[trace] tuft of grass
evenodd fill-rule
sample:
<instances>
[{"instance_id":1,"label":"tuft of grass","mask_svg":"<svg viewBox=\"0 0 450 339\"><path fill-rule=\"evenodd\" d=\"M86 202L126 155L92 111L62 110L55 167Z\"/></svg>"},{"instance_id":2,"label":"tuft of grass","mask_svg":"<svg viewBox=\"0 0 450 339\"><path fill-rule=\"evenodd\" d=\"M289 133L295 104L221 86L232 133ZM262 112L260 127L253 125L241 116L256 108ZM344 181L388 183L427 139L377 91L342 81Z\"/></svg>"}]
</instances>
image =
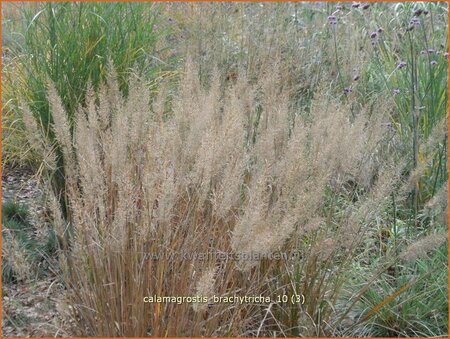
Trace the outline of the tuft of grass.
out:
<instances>
[{"instance_id":1,"label":"tuft of grass","mask_svg":"<svg viewBox=\"0 0 450 339\"><path fill-rule=\"evenodd\" d=\"M155 30L159 10L157 5L149 7L139 3L130 4L120 3L101 4L93 3L45 3L38 11L27 9L23 11L25 29L23 44L19 44L14 51L20 55L24 74L29 80L26 91L28 100L44 126L48 126L51 120L46 99L47 80L53 82L71 119L75 111L84 101L87 83L91 82L94 89L98 89L101 83L105 79L108 61L112 60L117 73L120 89L126 94L128 74L132 68L136 67L150 79L155 77L157 73L165 64L151 57L157 54L157 43L166 33L163 29Z\"/></svg>"},{"instance_id":2,"label":"tuft of grass","mask_svg":"<svg viewBox=\"0 0 450 339\"><path fill-rule=\"evenodd\" d=\"M9 201L2 204L2 219L7 222L9 221L13 221L21 225L25 225L29 216L29 212L27 208L23 205L13 201Z\"/></svg>"},{"instance_id":3,"label":"tuft of grass","mask_svg":"<svg viewBox=\"0 0 450 339\"><path fill-rule=\"evenodd\" d=\"M14 164L28 162L34 165L46 160L37 152L33 152L33 146L28 144L23 125L22 108L18 103L25 100L50 143L54 143L54 132L50 127L53 122L47 97L48 83L52 82L60 96L62 104L72 125L74 112L85 104L86 91L90 83L96 91L104 81L109 68L114 68L117 74L120 90L126 94L129 74L134 69L144 75L152 88L160 81L173 75L172 65L174 58L169 56L163 60L161 58L165 48L160 42L169 34L169 28L162 19L159 4L127 3L112 3L108 4L90 3L68 3L43 3L35 5L25 5L15 9L12 4L8 8L17 10L4 23L9 38L4 41L8 56L4 71L2 100L3 104L4 147L3 158L4 162ZM64 190L63 160L60 152L57 148L58 168L50 173L53 177L53 185L58 195Z\"/></svg>"},{"instance_id":4,"label":"tuft of grass","mask_svg":"<svg viewBox=\"0 0 450 339\"><path fill-rule=\"evenodd\" d=\"M414 262L398 267L396 275L383 274L370 289L365 292L358 305L363 315L359 321L359 326L354 326L354 332L347 332L347 335L382 337L391 337L395 336L408 337L438 337L445 336L448 331L448 303L444 302L448 296L447 274L448 260L447 252L448 244L436 248L430 256L421 258Z\"/></svg>"},{"instance_id":5,"label":"tuft of grass","mask_svg":"<svg viewBox=\"0 0 450 339\"><path fill-rule=\"evenodd\" d=\"M15 202L10 201L2 204L2 234L3 238L2 259L2 278L4 282L9 283L31 278L33 274L41 275L47 273L41 269L39 264L43 262L49 263L56 253L59 247L55 232L49 228L48 235L42 239L37 239L34 231L34 227L30 224L29 216L29 212L26 206Z\"/></svg>"},{"instance_id":6,"label":"tuft of grass","mask_svg":"<svg viewBox=\"0 0 450 339\"><path fill-rule=\"evenodd\" d=\"M177 94L173 100L173 115L165 115L166 96L162 93L150 109L151 94L138 77L130 82L128 97L123 97L112 74L97 103L93 94L85 110L78 113L72 139L67 116L55 91L49 94L56 137L64 156L69 217L65 219L53 194L50 201L58 237L66 242L62 264L70 304L76 305L77 331L84 335L114 336L173 335L255 335L274 333L285 335L324 336L341 332L346 310L354 310L354 306L393 263L386 257L382 267L371 268L371 276L343 306L341 300L356 261L368 259L377 249L366 245L376 240L379 219L394 203L404 206L408 197L408 180L403 174L406 164L404 155L390 147L393 132L385 127L390 105L383 105L373 114L368 106L354 117L351 105L344 105L338 100L327 100L323 92L314 99L308 115L296 115L292 125L288 93L277 73L278 65L274 63L271 75L253 83L243 76L230 86L222 87L220 73L212 71L208 87L201 84L202 75L192 60L188 60ZM210 307L188 302L159 304L142 302L143 296L189 296L194 291L219 296L242 295L268 295L273 302L260 304L214 304ZM233 254L233 261L210 256L199 260L196 255L209 251ZM288 303L277 299L278 295L303 295L306 302ZM392 251L393 243L383 238L380 250L381 258ZM277 262L266 257L278 251L287 254ZM71 238L64 236L70 224Z\"/></svg>"}]
</instances>

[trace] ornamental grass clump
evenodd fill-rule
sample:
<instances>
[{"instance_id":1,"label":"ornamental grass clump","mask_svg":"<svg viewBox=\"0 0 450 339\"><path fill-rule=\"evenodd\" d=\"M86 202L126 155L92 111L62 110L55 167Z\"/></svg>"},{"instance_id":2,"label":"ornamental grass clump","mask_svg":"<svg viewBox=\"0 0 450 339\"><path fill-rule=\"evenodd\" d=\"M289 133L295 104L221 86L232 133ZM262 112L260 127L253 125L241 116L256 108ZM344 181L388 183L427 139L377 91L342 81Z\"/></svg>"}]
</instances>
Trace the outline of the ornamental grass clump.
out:
<instances>
[{"instance_id":1,"label":"ornamental grass clump","mask_svg":"<svg viewBox=\"0 0 450 339\"><path fill-rule=\"evenodd\" d=\"M235 83L224 83L216 69L206 86L201 83L195 63L188 60L176 95L171 96L173 111L167 111L165 104L171 94L163 90L153 99L144 82L136 77L130 80L128 98L123 97L113 74L97 95L90 89L86 94L86 105L75 112L73 134L57 92L51 84L49 90L55 135L64 159L68 217L64 219L55 196L48 190L56 229L61 240L61 264L67 291L67 300L73 307L76 334L86 336L223 336L283 335L324 336L339 333L350 309L363 293L356 293L343 304L342 293L344 284L349 282L352 263L377 253L365 243L375 237L375 226L381 212L391 204L391 194L395 191L398 205L405 199L408 179L403 176L404 160L394 149L396 135L386 127L389 102L381 103L376 111L363 109L354 115L350 107L332 99L323 87L317 94L308 112L292 112L288 93L274 63L257 81L251 82L239 73ZM212 303L212 297L261 296L272 298L270 303ZM152 303L143 301L146 296L185 297L200 295L209 301ZM25 111L32 130L30 137L43 141L35 144L50 155L55 148L48 144ZM294 303L283 302L285 296L295 296ZM375 270L367 284L376 279Z\"/></svg>"}]
</instances>

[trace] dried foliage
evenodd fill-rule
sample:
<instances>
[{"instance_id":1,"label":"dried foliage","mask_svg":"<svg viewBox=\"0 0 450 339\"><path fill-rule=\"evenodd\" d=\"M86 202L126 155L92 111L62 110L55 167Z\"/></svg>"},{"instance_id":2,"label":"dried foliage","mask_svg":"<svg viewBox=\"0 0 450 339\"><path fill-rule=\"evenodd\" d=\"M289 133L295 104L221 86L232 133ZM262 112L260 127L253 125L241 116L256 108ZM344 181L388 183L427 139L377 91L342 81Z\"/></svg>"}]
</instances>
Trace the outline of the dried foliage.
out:
<instances>
[{"instance_id":1,"label":"dried foliage","mask_svg":"<svg viewBox=\"0 0 450 339\"><path fill-rule=\"evenodd\" d=\"M327 98L325 93L316 95L309 112L291 113L289 106L289 94L282 84L276 63L259 81L252 83L240 74L235 83L224 86L217 71L213 71L208 89L201 85L195 63L188 61L170 115L164 109L169 94L165 90L153 101L143 82L136 78L132 80L128 98L122 98L113 74L97 96L91 91L87 93L87 105L77 112L72 133L56 91L50 86L49 97L54 117L55 134L63 154L70 219L64 221L56 197L50 196L57 229L63 245L63 264L69 297L80 334L100 336L154 336L253 335L258 333L285 335L328 335L337 331L341 312L332 308L337 301L347 275L345 271L364 249L364 241L372 236L371 226L390 201L389 197L396 190L399 202L406 194L407 180L402 175L405 163L397 153L389 148L393 136L386 124L388 107L380 106L376 113L364 109L354 117L349 107ZM210 303L212 296L271 296L270 306L256 303ZM144 303L144 296L196 296L207 296L208 302L188 302ZM303 293L306 304L277 305L277 296ZM337 206L341 199L346 200L345 209ZM274 253L282 253L281 258L273 259Z\"/></svg>"}]
</instances>

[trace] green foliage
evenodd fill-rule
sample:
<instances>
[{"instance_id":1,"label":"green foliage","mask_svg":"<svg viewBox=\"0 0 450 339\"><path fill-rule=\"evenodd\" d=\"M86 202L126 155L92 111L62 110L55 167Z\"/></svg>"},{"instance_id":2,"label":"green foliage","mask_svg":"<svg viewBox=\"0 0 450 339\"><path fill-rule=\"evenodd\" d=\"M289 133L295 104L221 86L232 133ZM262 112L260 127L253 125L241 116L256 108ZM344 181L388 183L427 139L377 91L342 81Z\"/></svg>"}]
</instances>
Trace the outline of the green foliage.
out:
<instances>
[{"instance_id":1,"label":"green foliage","mask_svg":"<svg viewBox=\"0 0 450 339\"><path fill-rule=\"evenodd\" d=\"M6 259L5 261L2 257L2 282L4 283L8 283L16 281L16 279L14 271L10 264Z\"/></svg>"},{"instance_id":2,"label":"green foliage","mask_svg":"<svg viewBox=\"0 0 450 339\"><path fill-rule=\"evenodd\" d=\"M413 193L413 208L417 211L421 205L433 196L439 186L446 181L446 162L442 160L446 151L446 139L434 140L433 131L436 126L446 124L448 105L448 78L447 74L448 62L448 48L446 19L448 10L447 5L438 3L402 3L392 8L392 19L388 29L386 29L374 40L375 44L369 69L368 91L381 92L392 98L395 106L391 116L393 127L401 136L404 144L410 151L411 169L426 164L427 168L426 173L418 184L420 188ZM428 142L437 142L436 146L427 160L421 147ZM398 67L404 62L404 67ZM377 17L372 19L377 22Z\"/></svg>"},{"instance_id":3,"label":"green foliage","mask_svg":"<svg viewBox=\"0 0 450 339\"><path fill-rule=\"evenodd\" d=\"M448 299L447 268L447 243L435 251L430 257L419 259L415 263L398 266L389 273L383 274L372 287L365 292L358 306L362 315L358 326L352 335L363 336L386 337L398 336L403 337L435 337L448 335L448 303L444 302Z\"/></svg>"},{"instance_id":4,"label":"green foliage","mask_svg":"<svg viewBox=\"0 0 450 339\"><path fill-rule=\"evenodd\" d=\"M24 10L23 15L27 28L24 34L24 42L16 48L27 58L21 60L25 66L25 73L29 78L28 88L29 100L45 127L51 120L45 95L47 81L52 81L55 85L65 108L70 115L83 103L86 87L89 81L96 90L106 75L107 64L111 58L117 72L121 89L126 92L129 72L135 66L147 76L154 77L163 63L156 61L151 57L156 53L156 43L163 33L155 29L158 11L155 5L151 8L141 3L111 3L107 4L93 3L47 3L37 12L33 10Z\"/></svg>"},{"instance_id":5,"label":"green foliage","mask_svg":"<svg viewBox=\"0 0 450 339\"><path fill-rule=\"evenodd\" d=\"M28 160L34 156L24 144L25 140L21 118L21 101L29 105L52 142L54 140L51 125L53 120L49 108L47 96L47 86L49 81L53 82L71 119L74 113L84 102L88 82L97 90L107 74L108 64L111 61L117 73L121 90L126 94L128 87L127 82L130 72L137 70L152 82L164 70L170 69L170 59L162 61L159 57L162 52L156 44L169 32L163 25L157 25L162 17L159 12L160 6L141 3L45 3L34 6L23 6L20 10L21 17L6 23L7 32L6 49L9 57L6 66L3 101L6 115L3 122L7 132L6 153L4 157L9 162Z\"/></svg>"},{"instance_id":6,"label":"green foliage","mask_svg":"<svg viewBox=\"0 0 450 339\"><path fill-rule=\"evenodd\" d=\"M19 101L25 99L23 103L28 104L51 144L55 141L52 126L53 120L49 107L47 88L50 81L54 84L72 125L74 112L84 103L88 84L92 84L95 91L105 79L110 61L117 74L120 89L126 96L128 89L128 76L133 71L137 71L152 82L163 70L167 70L169 64L158 58L157 42L168 32L163 26L156 27L162 17L159 12L160 6L141 3L46 3L36 7L24 6L22 10L21 27L14 27L21 37L11 41L8 50L14 58L15 67L14 71L19 80L12 80L6 83L7 91L11 97L9 108L11 118L5 119L6 129L11 131L6 148L14 154L6 153L6 160L13 161L16 154L18 158L26 158L23 153L25 137L23 139ZM52 175L53 187L58 196L64 190L65 184L63 167L64 160L57 147L58 168ZM60 204L65 205L63 197Z\"/></svg>"},{"instance_id":7,"label":"green foliage","mask_svg":"<svg viewBox=\"0 0 450 339\"><path fill-rule=\"evenodd\" d=\"M38 247L38 251L43 258L48 258L55 254L59 248L60 244L55 231L51 228L49 228L47 234L45 241L46 239L46 241Z\"/></svg>"},{"instance_id":8,"label":"green foliage","mask_svg":"<svg viewBox=\"0 0 450 339\"><path fill-rule=\"evenodd\" d=\"M51 229L48 230L48 235L43 239L36 239L35 230L29 221L29 212L26 206L12 201L2 204L2 227L3 241L7 243L11 241L12 236L19 247L14 249L21 252L24 256L29 264L36 267L40 262L47 262L50 257L55 254L59 246L55 232ZM2 278L4 282L14 282L19 278L10 262L13 258L2 256ZM45 272L37 270L37 274L45 274ZM9 253L9 255L14 255L14 253Z\"/></svg>"},{"instance_id":9,"label":"green foliage","mask_svg":"<svg viewBox=\"0 0 450 339\"><path fill-rule=\"evenodd\" d=\"M16 222L17 224L24 225L27 221L28 216L29 218L29 213L27 208L23 205L20 204L13 201L8 201L3 204L2 209L2 218L3 222Z\"/></svg>"}]
</instances>

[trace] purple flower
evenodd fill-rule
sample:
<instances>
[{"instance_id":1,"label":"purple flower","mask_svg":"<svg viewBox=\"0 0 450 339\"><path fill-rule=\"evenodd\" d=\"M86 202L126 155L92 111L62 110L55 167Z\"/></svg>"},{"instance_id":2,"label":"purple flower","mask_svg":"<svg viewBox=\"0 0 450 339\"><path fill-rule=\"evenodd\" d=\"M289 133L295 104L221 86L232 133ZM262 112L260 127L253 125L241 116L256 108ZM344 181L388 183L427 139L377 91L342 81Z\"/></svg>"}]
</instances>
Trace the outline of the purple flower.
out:
<instances>
[{"instance_id":1,"label":"purple flower","mask_svg":"<svg viewBox=\"0 0 450 339\"><path fill-rule=\"evenodd\" d=\"M353 81L355 81L359 80L360 77L357 73L355 76L354 74Z\"/></svg>"},{"instance_id":2,"label":"purple flower","mask_svg":"<svg viewBox=\"0 0 450 339\"><path fill-rule=\"evenodd\" d=\"M421 25L419 24L421 23L419 18L417 17L413 17L410 22L411 25L416 27Z\"/></svg>"},{"instance_id":3,"label":"purple flower","mask_svg":"<svg viewBox=\"0 0 450 339\"><path fill-rule=\"evenodd\" d=\"M380 27L381 28L378 28L377 32L380 33L384 32L382 31L384 30Z\"/></svg>"},{"instance_id":4,"label":"purple flower","mask_svg":"<svg viewBox=\"0 0 450 339\"><path fill-rule=\"evenodd\" d=\"M396 88L394 89L393 90L393 94L396 95L400 94L400 89Z\"/></svg>"},{"instance_id":5,"label":"purple flower","mask_svg":"<svg viewBox=\"0 0 450 339\"><path fill-rule=\"evenodd\" d=\"M370 34L370 38L373 39L375 39L378 35L378 33L377 32L373 32Z\"/></svg>"},{"instance_id":6,"label":"purple flower","mask_svg":"<svg viewBox=\"0 0 450 339\"><path fill-rule=\"evenodd\" d=\"M438 62L434 60L433 59L430 63L430 65L435 66L439 63Z\"/></svg>"},{"instance_id":7,"label":"purple flower","mask_svg":"<svg viewBox=\"0 0 450 339\"><path fill-rule=\"evenodd\" d=\"M351 7L354 8L359 8L361 4L358 2L354 2Z\"/></svg>"},{"instance_id":8,"label":"purple flower","mask_svg":"<svg viewBox=\"0 0 450 339\"><path fill-rule=\"evenodd\" d=\"M365 3L362 5L362 9L365 10L369 8L370 6L370 4L369 3Z\"/></svg>"},{"instance_id":9,"label":"purple flower","mask_svg":"<svg viewBox=\"0 0 450 339\"><path fill-rule=\"evenodd\" d=\"M407 66L405 65L407 65L405 61L400 61L397 66L398 69L402 69L403 68Z\"/></svg>"},{"instance_id":10,"label":"purple flower","mask_svg":"<svg viewBox=\"0 0 450 339\"><path fill-rule=\"evenodd\" d=\"M419 53L423 55L427 54L431 54L436 53L434 54L439 54L439 51L437 51L433 49L429 49L427 50L423 50Z\"/></svg>"},{"instance_id":11,"label":"purple flower","mask_svg":"<svg viewBox=\"0 0 450 339\"><path fill-rule=\"evenodd\" d=\"M417 17L419 16L423 13L423 9L418 9L414 11L414 16L418 16Z\"/></svg>"},{"instance_id":12,"label":"purple flower","mask_svg":"<svg viewBox=\"0 0 450 339\"><path fill-rule=\"evenodd\" d=\"M382 123L382 125L384 125L387 129L392 130L393 128L393 127L392 123L388 122L389 123Z\"/></svg>"},{"instance_id":13,"label":"purple flower","mask_svg":"<svg viewBox=\"0 0 450 339\"><path fill-rule=\"evenodd\" d=\"M333 25L337 24L337 17L333 15L331 15L327 17L328 21L331 25Z\"/></svg>"},{"instance_id":14,"label":"purple flower","mask_svg":"<svg viewBox=\"0 0 450 339\"><path fill-rule=\"evenodd\" d=\"M347 87L345 88L344 89L344 94L347 94L352 92L352 88L351 87Z\"/></svg>"},{"instance_id":15,"label":"purple flower","mask_svg":"<svg viewBox=\"0 0 450 339\"><path fill-rule=\"evenodd\" d=\"M343 8L343 6L339 4L337 5L336 6L337 11L338 10L342 10Z\"/></svg>"},{"instance_id":16,"label":"purple flower","mask_svg":"<svg viewBox=\"0 0 450 339\"><path fill-rule=\"evenodd\" d=\"M443 54L446 59L448 59L448 52L446 52Z\"/></svg>"}]
</instances>

